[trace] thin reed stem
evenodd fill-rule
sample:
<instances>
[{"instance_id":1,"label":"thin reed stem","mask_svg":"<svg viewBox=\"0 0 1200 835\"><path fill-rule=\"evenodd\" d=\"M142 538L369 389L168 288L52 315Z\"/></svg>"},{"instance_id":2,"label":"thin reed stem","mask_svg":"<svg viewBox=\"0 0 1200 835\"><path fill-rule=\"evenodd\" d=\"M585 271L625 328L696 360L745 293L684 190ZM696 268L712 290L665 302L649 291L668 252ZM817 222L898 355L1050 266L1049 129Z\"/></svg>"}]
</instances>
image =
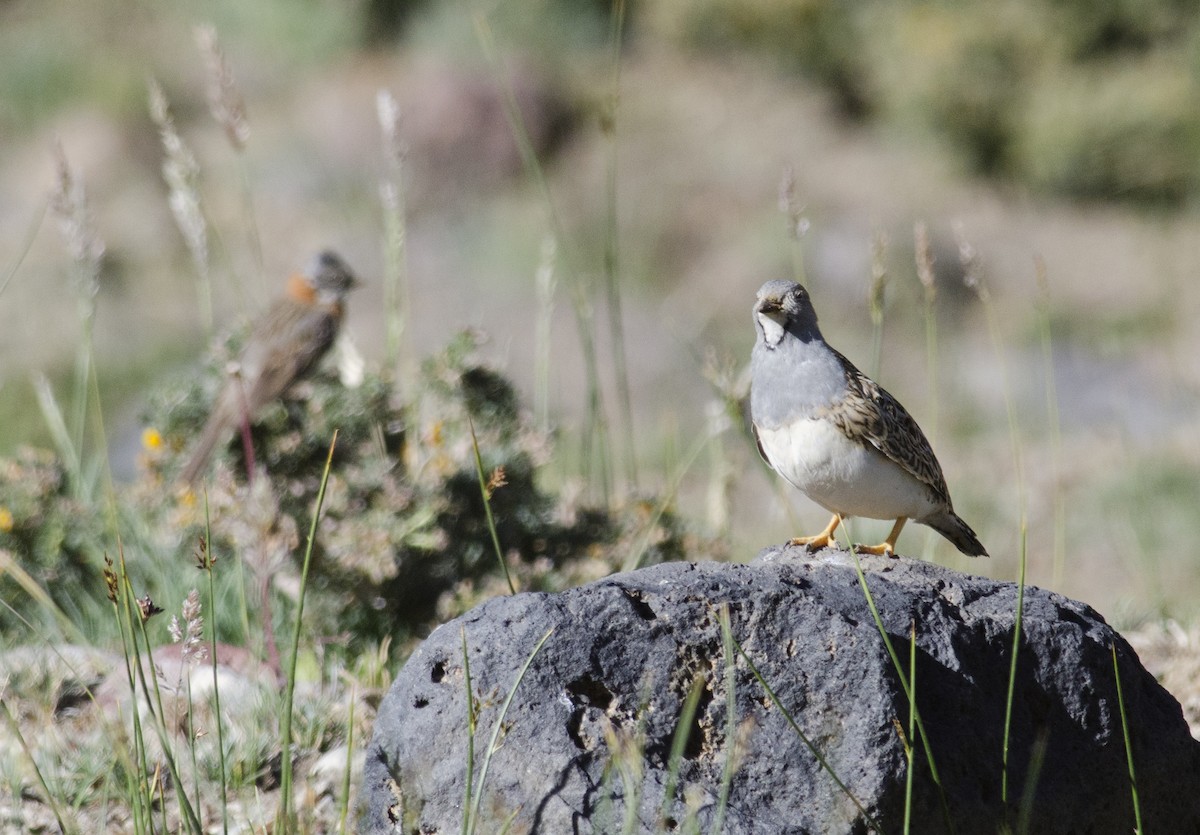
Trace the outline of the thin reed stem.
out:
<instances>
[{"instance_id":1,"label":"thin reed stem","mask_svg":"<svg viewBox=\"0 0 1200 835\"><path fill-rule=\"evenodd\" d=\"M586 387L586 415L581 441L584 479L590 481L592 465L597 465L604 505L612 504L612 461L595 338L595 320L591 298L571 247L543 170L532 145L511 82L501 66L490 25L482 12L474 16L475 31L485 59L501 84L506 118L513 133L524 168L533 179L542 197L547 219L573 286L572 298L585 373Z\"/></svg>"},{"instance_id":2,"label":"thin reed stem","mask_svg":"<svg viewBox=\"0 0 1200 835\"><path fill-rule=\"evenodd\" d=\"M627 363L620 286L618 195L618 167L617 116L620 100L620 89L622 42L626 7L625 0L614 0L610 33L610 87L603 125L608 151L605 202L605 248L603 260L613 365L615 372L619 412L625 457L626 478L629 486L636 492L638 480L632 401Z\"/></svg>"},{"instance_id":3,"label":"thin reed stem","mask_svg":"<svg viewBox=\"0 0 1200 835\"><path fill-rule=\"evenodd\" d=\"M535 326L534 411L537 428L543 433L550 433L550 366L553 317L556 286L555 268L557 249L554 236L548 234L543 239L539 264L535 278L535 287L537 302L537 320Z\"/></svg>"},{"instance_id":4,"label":"thin reed stem","mask_svg":"<svg viewBox=\"0 0 1200 835\"><path fill-rule=\"evenodd\" d=\"M914 697L910 702L910 706L907 735L903 741L907 765L906 770L905 793L904 834L908 835L911 830L912 798L914 775L915 750L912 744L916 731L915 725L917 714L915 704L916 684L916 645L915 620L911 620L910 625L909 668L910 683Z\"/></svg>"},{"instance_id":5,"label":"thin reed stem","mask_svg":"<svg viewBox=\"0 0 1200 835\"><path fill-rule=\"evenodd\" d=\"M632 550L622 566L622 571L629 571L640 567L649 548L650 540L659 521L676 498L683 479L713 437L712 433L705 433L698 438L687 452L682 462L676 469L662 497L655 507L637 547Z\"/></svg>"},{"instance_id":6,"label":"thin reed stem","mask_svg":"<svg viewBox=\"0 0 1200 835\"><path fill-rule=\"evenodd\" d=\"M737 707L735 687L736 683L736 652L734 645L729 607L728 602L723 602L720 607L718 617L722 637L723 659L725 667L726 711L724 759L721 781L710 835L718 835L724 831L724 823L734 774L738 764L738 757L736 733L737 729L736 715Z\"/></svg>"},{"instance_id":7,"label":"thin reed stem","mask_svg":"<svg viewBox=\"0 0 1200 835\"><path fill-rule=\"evenodd\" d=\"M1024 473L1020 425L1005 358L1004 343L997 314L988 288L983 280L977 253L966 237L961 224L955 224L955 230L964 276L964 283L973 290L983 307L997 365L1001 391L1003 395L1008 423L1011 450L1014 468L1016 496L1020 529L1025 531L1027 515L1027 499Z\"/></svg>"},{"instance_id":8,"label":"thin reed stem","mask_svg":"<svg viewBox=\"0 0 1200 835\"><path fill-rule=\"evenodd\" d=\"M1023 788L1016 832L1020 835L1028 835L1031 829L1034 801L1037 787L1044 764L1049 741L1048 732L1043 729L1037 736L1031 751L1025 784Z\"/></svg>"},{"instance_id":9,"label":"thin reed stem","mask_svg":"<svg viewBox=\"0 0 1200 835\"><path fill-rule=\"evenodd\" d=\"M47 204L41 204L38 209L27 233L20 246L18 254L0 282L0 294L1 296L17 273L31 249L40 231L47 212Z\"/></svg>"},{"instance_id":10,"label":"thin reed stem","mask_svg":"<svg viewBox=\"0 0 1200 835\"><path fill-rule=\"evenodd\" d=\"M878 832L884 831L833 769L824 756L801 729L791 713L783 706L778 697L738 641L733 637L734 646L766 693L769 699L781 713L794 732L843 794L847 796L854 804L868 824Z\"/></svg>"},{"instance_id":11,"label":"thin reed stem","mask_svg":"<svg viewBox=\"0 0 1200 835\"><path fill-rule=\"evenodd\" d=\"M499 737L505 726L505 719L519 685L535 658L555 630L552 626L538 641L518 672L515 681L508 691L493 725L492 731L480 770L477 786L469 808L468 817L470 824L466 829L467 834L474 833L479 821L479 806L491 761L493 755L498 748Z\"/></svg>"},{"instance_id":12,"label":"thin reed stem","mask_svg":"<svg viewBox=\"0 0 1200 835\"><path fill-rule=\"evenodd\" d=\"M400 133L400 108L390 91L380 90L376 99L377 115L381 130L384 160L384 173L379 186L384 225L385 280L383 285L386 326L386 362L398 373L402 371L404 344L407 334L410 302L408 287L406 205L403 178L403 167L405 155Z\"/></svg>"},{"instance_id":13,"label":"thin reed stem","mask_svg":"<svg viewBox=\"0 0 1200 835\"><path fill-rule=\"evenodd\" d=\"M669 826L668 821L675 803L675 796L679 773L701 695L706 685L703 675L697 674L694 678L688 693L683 703L673 736L670 750L662 804L658 822L657 830L661 831Z\"/></svg>"},{"instance_id":14,"label":"thin reed stem","mask_svg":"<svg viewBox=\"0 0 1200 835\"><path fill-rule=\"evenodd\" d=\"M42 790L44 801L49 807L59 827L60 832L70 834L78 831L77 827L67 825L63 818L62 811L54 794L49 787L43 773L16 720L13 716L5 700L0 696L0 711L3 715L10 734L15 738L29 763Z\"/></svg>"},{"instance_id":15,"label":"thin reed stem","mask_svg":"<svg viewBox=\"0 0 1200 835\"><path fill-rule=\"evenodd\" d=\"M939 423L940 384L938 356L937 308L936 300L937 292L933 253L925 221L919 221L914 226L914 250L917 276L923 291L923 312L925 327L926 359L929 395L928 404L928 416L923 419L926 434L931 444L936 445ZM927 560L932 558L935 545L935 533L929 529L925 535L923 558Z\"/></svg>"},{"instance_id":16,"label":"thin reed stem","mask_svg":"<svg viewBox=\"0 0 1200 835\"><path fill-rule=\"evenodd\" d=\"M1052 570L1052 585L1056 588L1061 587L1065 571L1066 545L1066 515L1065 498L1062 487L1062 444L1061 423L1054 365L1051 318L1050 289L1045 261L1038 255L1035 259L1035 274L1039 291L1037 308L1043 363L1047 414L1051 438L1051 462L1054 490L1053 500L1054 528Z\"/></svg>"},{"instance_id":17,"label":"thin reed stem","mask_svg":"<svg viewBox=\"0 0 1200 835\"><path fill-rule=\"evenodd\" d=\"M1023 607L1026 577L1027 555L1027 531L1023 520L1020 532L1020 561L1018 586L1009 677L1006 700L1002 753L1002 776L1001 795L1002 803L1008 805L1009 769L1009 750L1012 713L1023 620Z\"/></svg>"},{"instance_id":18,"label":"thin reed stem","mask_svg":"<svg viewBox=\"0 0 1200 835\"><path fill-rule=\"evenodd\" d=\"M881 370L884 328L885 294L888 277L886 260L888 240L886 233L879 231L874 236L872 242L871 282L868 292L868 307L872 325L871 361L870 362L871 376L878 377Z\"/></svg>"},{"instance_id":19,"label":"thin reed stem","mask_svg":"<svg viewBox=\"0 0 1200 835\"><path fill-rule=\"evenodd\" d=\"M357 701L357 682L351 686L347 723L347 729L346 748L347 754L340 794L336 831L340 835L344 835L347 831L347 826L352 788L351 781L355 748L355 737L354 732L355 712Z\"/></svg>"},{"instance_id":20,"label":"thin reed stem","mask_svg":"<svg viewBox=\"0 0 1200 835\"><path fill-rule=\"evenodd\" d=\"M200 556L200 566L205 572L208 583L209 611L215 614L211 619L210 642L210 654L213 682L214 716L216 724L220 781L220 798L222 821L222 833L228 835L228 805L227 790L228 782L226 770L224 734L224 719L221 707L217 652L218 646L214 573L215 558L211 551L211 520L208 491L206 486L204 492L205 529Z\"/></svg>"},{"instance_id":21,"label":"thin reed stem","mask_svg":"<svg viewBox=\"0 0 1200 835\"><path fill-rule=\"evenodd\" d=\"M468 424L472 440L473 455L482 499L486 516L486 521L496 556L511 594L516 594L516 588L509 571L499 540L498 533L491 507L491 497L492 493L485 475L477 437L472 420L468 414Z\"/></svg>"},{"instance_id":22,"label":"thin reed stem","mask_svg":"<svg viewBox=\"0 0 1200 835\"><path fill-rule=\"evenodd\" d=\"M1118 702L1130 781L1130 787L1135 820L1135 834L1140 835L1145 832L1142 821L1139 796L1128 719L1115 642L1113 642L1111 649Z\"/></svg>"},{"instance_id":23,"label":"thin reed stem","mask_svg":"<svg viewBox=\"0 0 1200 835\"><path fill-rule=\"evenodd\" d=\"M932 778L938 790L941 809L947 829L953 833L953 826L945 794L922 717L917 706L910 676L906 674L884 625L873 597L870 591L856 551L852 547L850 553L854 562L856 573L870 612L908 700Z\"/></svg>"},{"instance_id":24,"label":"thin reed stem","mask_svg":"<svg viewBox=\"0 0 1200 835\"><path fill-rule=\"evenodd\" d=\"M295 618L287 667L285 671L285 688L281 714L281 767L279 808L276 820L278 832L294 831L295 823L292 807L292 727L296 672L307 587L318 523L320 519L339 433L335 430L330 444L319 487L305 548L297 597Z\"/></svg>"},{"instance_id":25,"label":"thin reed stem","mask_svg":"<svg viewBox=\"0 0 1200 835\"><path fill-rule=\"evenodd\" d=\"M470 669L469 654L464 626L460 624L460 637L461 641L464 673L464 685L466 692L467 722L467 740L466 773L464 783L463 817L461 831L462 835L468 835L471 831L471 820L470 811L473 805L472 800L474 781L474 761L475 757L474 742L478 719Z\"/></svg>"}]
</instances>

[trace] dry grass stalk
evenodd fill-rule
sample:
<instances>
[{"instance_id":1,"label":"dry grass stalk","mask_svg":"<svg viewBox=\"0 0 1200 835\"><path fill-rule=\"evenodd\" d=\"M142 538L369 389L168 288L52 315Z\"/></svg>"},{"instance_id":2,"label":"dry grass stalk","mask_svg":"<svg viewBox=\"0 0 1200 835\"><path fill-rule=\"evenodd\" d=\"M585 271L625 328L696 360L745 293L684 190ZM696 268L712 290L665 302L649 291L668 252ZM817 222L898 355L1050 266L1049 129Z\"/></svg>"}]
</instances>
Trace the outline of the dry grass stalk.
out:
<instances>
[{"instance_id":1,"label":"dry grass stalk","mask_svg":"<svg viewBox=\"0 0 1200 835\"><path fill-rule=\"evenodd\" d=\"M928 300L932 300L936 293L934 265L935 260L933 254L927 227L924 221L918 221L914 227L914 237L915 259L918 277L925 291Z\"/></svg>"},{"instance_id":2,"label":"dry grass stalk","mask_svg":"<svg viewBox=\"0 0 1200 835\"><path fill-rule=\"evenodd\" d=\"M57 222L69 252L78 268L76 272L77 281L76 286L82 303L90 309L98 292L101 263L105 250L105 244L96 231L87 207L85 186L83 180L71 167L61 143L56 141L54 148L56 167L56 182L49 201L50 212Z\"/></svg>"},{"instance_id":3,"label":"dry grass stalk","mask_svg":"<svg viewBox=\"0 0 1200 835\"><path fill-rule=\"evenodd\" d=\"M215 28L210 24L195 27L194 36L205 65L207 80L206 95L210 111L215 120L222 126L230 143L236 151L241 152L249 139L250 131L244 101L226 57L219 44Z\"/></svg>"}]
</instances>

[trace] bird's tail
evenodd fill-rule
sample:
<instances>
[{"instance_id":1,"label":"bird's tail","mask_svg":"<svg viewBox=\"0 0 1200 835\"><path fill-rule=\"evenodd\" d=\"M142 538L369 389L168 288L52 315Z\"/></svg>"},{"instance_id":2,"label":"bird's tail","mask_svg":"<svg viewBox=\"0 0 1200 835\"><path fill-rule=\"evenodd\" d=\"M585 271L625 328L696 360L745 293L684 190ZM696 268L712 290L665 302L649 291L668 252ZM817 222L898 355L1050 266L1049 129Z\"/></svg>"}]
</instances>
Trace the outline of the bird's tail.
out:
<instances>
[{"instance_id":1,"label":"bird's tail","mask_svg":"<svg viewBox=\"0 0 1200 835\"><path fill-rule=\"evenodd\" d=\"M186 465L181 472L180 479L185 485L193 486L206 467L214 449L227 433L229 427L228 412L222 398L215 405L212 413L202 429L199 439Z\"/></svg>"},{"instance_id":2,"label":"bird's tail","mask_svg":"<svg viewBox=\"0 0 1200 835\"><path fill-rule=\"evenodd\" d=\"M989 555L970 526L951 510L941 515L921 521L938 532L948 540L960 551L966 555L973 557Z\"/></svg>"}]
</instances>

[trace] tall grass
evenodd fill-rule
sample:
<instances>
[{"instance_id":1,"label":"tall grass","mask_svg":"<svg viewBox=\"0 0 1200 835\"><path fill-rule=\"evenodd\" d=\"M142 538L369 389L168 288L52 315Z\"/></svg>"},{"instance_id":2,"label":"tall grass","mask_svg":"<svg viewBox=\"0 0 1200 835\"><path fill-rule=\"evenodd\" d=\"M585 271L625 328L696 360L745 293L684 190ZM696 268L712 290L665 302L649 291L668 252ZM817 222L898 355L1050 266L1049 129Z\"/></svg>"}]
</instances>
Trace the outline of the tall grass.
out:
<instances>
[{"instance_id":1,"label":"tall grass","mask_svg":"<svg viewBox=\"0 0 1200 835\"><path fill-rule=\"evenodd\" d=\"M999 386L1004 400L1014 472L1014 477L1019 531L1027 527L1027 499L1022 446L1022 432L1008 371L1004 339L1000 328L999 315L994 306L989 288L984 280L981 263L977 251L968 239L961 223L955 223L954 228L965 285L974 292L984 311L999 379Z\"/></svg>"},{"instance_id":2,"label":"tall grass","mask_svg":"<svg viewBox=\"0 0 1200 835\"><path fill-rule=\"evenodd\" d=\"M9 731L17 741L29 764L41 789L44 802L49 806L61 832L70 835L78 831L77 827L66 824L55 793L50 788L33 752L21 731L19 724L13 716L5 699L0 694L0 708Z\"/></svg>"},{"instance_id":3,"label":"tall grass","mask_svg":"<svg viewBox=\"0 0 1200 835\"><path fill-rule=\"evenodd\" d=\"M61 453L65 453L75 497L80 500L91 500L92 477L84 472L85 438L89 403L94 399L98 409L99 398L94 361L94 333L97 296L99 292L105 244L97 232L87 201L85 185L81 175L72 168L61 145L55 146L56 180L48 208L57 222L71 259L72 286L81 330L71 396L68 405L71 414L64 419L59 411L54 417L47 408L49 385L39 392L39 402L48 418L56 417L57 440ZM104 437L101 429L98 446L103 449Z\"/></svg>"},{"instance_id":4,"label":"tall grass","mask_svg":"<svg viewBox=\"0 0 1200 835\"><path fill-rule=\"evenodd\" d=\"M724 732L725 744L721 780L710 835L717 835L723 831L724 821L728 806L734 773L738 767L741 752L736 734L737 730L736 665L737 656L735 648L728 603L722 603L718 612L718 618L722 639L723 660L725 671L724 683L726 700L726 719Z\"/></svg>"},{"instance_id":5,"label":"tall grass","mask_svg":"<svg viewBox=\"0 0 1200 835\"><path fill-rule=\"evenodd\" d=\"M1043 363L1046 406L1050 432L1052 473L1054 486L1053 505L1054 524L1052 574L1052 586L1061 587L1065 571L1066 537L1066 516L1065 497L1062 484L1063 471L1061 423L1054 367L1054 359L1051 326L1051 308L1050 285L1044 260L1039 255L1034 262L1035 274L1038 290L1038 326Z\"/></svg>"},{"instance_id":6,"label":"tall grass","mask_svg":"<svg viewBox=\"0 0 1200 835\"><path fill-rule=\"evenodd\" d=\"M948 831L954 831L944 790L921 714L917 706L912 676L912 667L907 674L902 665L886 629L868 585L856 551L852 547L850 550L859 583L873 620L882 639L910 707L912 719L915 725L931 775L937 790L945 825Z\"/></svg>"},{"instance_id":7,"label":"tall grass","mask_svg":"<svg viewBox=\"0 0 1200 835\"><path fill-rule=\"evenodd\" d=\"M177 129L164 92L158 82L152 79L149 83L149 108L151 117L158 129L165 156L162 171L169 193L169 205L177 226L184 240L196 270L196 285L197 303L205 333L211 338L215 331L213 288L210 263L208 226L201 203L199 189L200 167L194 153L182 139Z\"/></svg>"},{"instance_id":8,"label":"tall grass","mask_svg":"<svg viewBox=\"0 0 1200 835\"><path fill-rule=\"evenodd\" d=\"M281 833L295 830L295 819L292 807L292 728L297 664L308 580L316 538L316 534L324 502L338 436L336 429L331 440L316 499L304 552L289 654L284 674L285 687L281 709L281 721L280 738L282 752L281 759L280 796L276 824Z\"/></svg>"},{"instance_id":9,"label":"tall grass","mask_svg":"<svg viewBox=\"0 0 1200 835\"><path fill-rule=\"evenodd\" d=\"M931 444L936 444L939 426L940 379L939 368L937 314L937 288L933 253L927 226L924 221L918 221L914 226L914 255L917 277L922 289L924 328L925 332L926 366L930 396L926 409L927 416L923 421L923 428ZM937 534L930 529L925 536L923 559L932 560Z\"/></svg>"},{"instance_id":10,"label":"tall grass","mask_svg":"<svg viewBox=\"0 0 1200 835\"><path fill-rule=\"evenodd\" d=\"M536 643L516 675L513 683L507 692L492 727L491 733L479 771L478 782L472 789L468 778L469 803L464 806L463 835L472 835L477 831L480 824L479 806L493 754L498 750L500 737L505 727L506 717L516 692L529 668L555 629L550 628ZM468 689L467 699L469 703L475 696ZM467 655L464 636L464 660ZM473 741L467 746L473 751Z\"/></svg>"},{"instance_id":11,"label":"tall grass","mask_svg":"<svg viewBox=\"0 0 1200 835\"><path fill-rule=\"evenodd\" d=\"M1137 781L1126 706L1115 641L1110 646L1113 664L1114 677L1118 699L1118 704L1130 783L1130 788L1135 821L1135 835L1142 835L1145 831L1143 827Z\"/></svg>"},{"instance_id":12,"label":"tall grass","mask_svg":"<svg viewBox=\"0 0 1200 835\"><path fill-rule=\"evenodd\" d=\"M473 421L468 414L468 424L471 437L473 455L479 487L484 508L487 526L498 562L511 594L516 594L516 588L507 566L491 507L492 492L505 484L503 470L499 468L486 478Z\"/></svg>"},{"instance_id":13,"label":"tall grass","mask_svg":"<svg viewBox=\"0 0 1200 835\"><path fill-rule=\"evenodd\" d=\"M385 270L383 287L386 322L386 360L400 372L403 346L407 333L410 302L408 289L406 204L403 178L405 153L401 138L399 106L390 91L380 90L376 98L376 110L381 132L384 162L384 171L379 186L379 190L383 219Z\"/></svg>"},{"instance_id":14,"label":"tall grass","mask_svg":"<svg viewBox=\"0 0 1200 835\"><path fill-rule=\"evenodd\" d=\"M823 771L827 773L837 788L852 802L869 825L879 832L884 831L840 777L822 753L802 730L791 712L787 710L762 674L736 638L732 638L733 644L739 654L745 662L773 705L779 710L795 734L814 757Z\"/></svg>"},{"instance_id":15,"label":"tall grass","mask_svg":"<svg viewBox=\"0 0 1200 835\"><path fill-rule=\"evenodd\" d=\"M526 172L533 180L541 196L547 224L552 233L565 270L572 283L571 294L585 373L586 391L585 422L582 433L582 464L585 483L591 483L593 477L599 479L602 499L606 505L611 504L613 493L613 468L607 416L605 407L596 340L595 312L592 294L583 277L583 271L571 246L543 169L530 140L511 82L500 61L491 27L484 13L477 13L474 18L476 36L485 59L501 86L505 115L517 145Z\"/></svg>"},{"instance_id":16,"label":"tall grass","mask_svg":"<svg viewBox=\"0 0 1200 835\"><path fill-rule=\"evenodd\" d=\"M887 266L888 246L888 237L884 231L877 231L873 237L871 249L871 280L868 291L868 308L872 326L872 339L870 359L870 376L877 377L880 373L882 361L885 301L885 295L888 278Z\"/></svg>"},{"instance_id":17,"label":"tall grass","mask_svg":"<svg viewBox=\"0 0 1200 835\"><path fill-rule=\"evenodd\" d=\"M1006 696L1002 751L1002 769L1001 792L1002 802L1007 806L1009 799L1009 755L1012 712L1022 633L1027 556L1027 532L1023 522L1020 534L1020 564L1011 654L1009 677Z\"/></svg>"},{"instance_id":18,"label":"tall grass","mask_svg":"<svg viewBox=\"0 0 1200 835\"><path fill-rule=\"evenodd\" d=\"M621 293L618 200L618 121L623 42L626 6L625 0L613 0L609 35L610 49L609 89L602 127L607 139L605 190L605 240L603 260L608 319L611 344L611 358L615 375L627 486L636 492L638 483L637 452L635 441L633 409L628 373Z\"/></svg>"},{"instance_id":19,"label":"tall grass","mask_svg":"<svg viewBox=\"0 0 1200 835\"><path fill-rule=\"evenodd\" d=\"M700 698L708 684L702 674L697 674L693 679L682 705L672 740L668 757L663 799L659 815L658 828L663 830L672 828L672 814L676 801L675 795L684 754L691 734Z\"/></svg>"},{"instance_id":20,"label":"tall grass","mask_svg":"<svg viewBox=\"0 0 1200 835\"><path fill-rule=\"evenodd\" d=\"M220 679L218 669L218 640L216 619L212 617L210 635L210 657L213 685L214 715L216 724L220 786L219 790L223 833L228 834L228 781L224 754L225 750L224 728L225 724L220 702ZM211 518L207 489L204 494L205 532L199 543L197 554L197 566L206 576L208 589L209 611L215 613L217 604L214 580L215 555L211 552ZM242 615L246 616L244 604ZM249 634L248 627L244 634ZM244 583L242 589L244 595Z\"/></svg>"},{"instance_id":21,"label":"tall grass","mask_svg":"<svg viewBox=\"0 0 1200 835\"><path fill-rule=\"evenodd\" d=\"M238 175L241 204L241 222L238 226L244 231L246 246L250 253L256 274L261 282L264 278L263 248L245 152L251 133L245 102L239 87L233 70L219 41L216 28L209 23L194 27L193 36L205 67L207 104L214 121L220 126L235 157Z\"/></svg>"},{"instance_id":22,"label":"tall grass","mask_svg":"<svg viewBox=\"0 0 1200 835\"><path fill-rule=\"evenodd\" d=\"M803 285L812 293L814 289L814 279L808 275L805 264L803 240L811 225L805 214L805 207L797 193L797 180L794 167L789 166L785 168L780 182L778 207L785 219L785 232L788 238L793 280Z\"/></svg>"}]
</instances>

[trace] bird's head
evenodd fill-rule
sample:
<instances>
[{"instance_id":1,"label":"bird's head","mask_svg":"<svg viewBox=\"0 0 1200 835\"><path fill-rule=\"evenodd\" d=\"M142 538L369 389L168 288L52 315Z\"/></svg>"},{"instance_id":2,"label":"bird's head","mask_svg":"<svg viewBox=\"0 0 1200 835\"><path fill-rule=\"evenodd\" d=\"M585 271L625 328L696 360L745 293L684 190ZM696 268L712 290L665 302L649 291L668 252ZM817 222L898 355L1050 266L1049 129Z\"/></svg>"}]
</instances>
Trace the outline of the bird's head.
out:
<instances>
[{"instance_id":1,"label":"bird's head","mask_svg":"<svg viewBox=\"0 0 1200 835\"><path fill-rule=\"evenodd\" d=\"M782 280L774 280L766 283L759 289L753 309L756 329L760 337L767 346L773 348L779 344L787 332L803 341L807 341L819 335L816 314L806 289L798 283Z\"/></svg>"},{"instance_id":2,"label":"bird's head","mask_svg":"<svg viewBox=\"0 0 1200 835\"><path fill-rule=\"evenodd\" d=\"M360 283L346 263L332 250L324 250L314 256L304 270L303 276L320 300L326 303L340 303L349 291L359 286Z\"/></svg>"}]
</instances>

